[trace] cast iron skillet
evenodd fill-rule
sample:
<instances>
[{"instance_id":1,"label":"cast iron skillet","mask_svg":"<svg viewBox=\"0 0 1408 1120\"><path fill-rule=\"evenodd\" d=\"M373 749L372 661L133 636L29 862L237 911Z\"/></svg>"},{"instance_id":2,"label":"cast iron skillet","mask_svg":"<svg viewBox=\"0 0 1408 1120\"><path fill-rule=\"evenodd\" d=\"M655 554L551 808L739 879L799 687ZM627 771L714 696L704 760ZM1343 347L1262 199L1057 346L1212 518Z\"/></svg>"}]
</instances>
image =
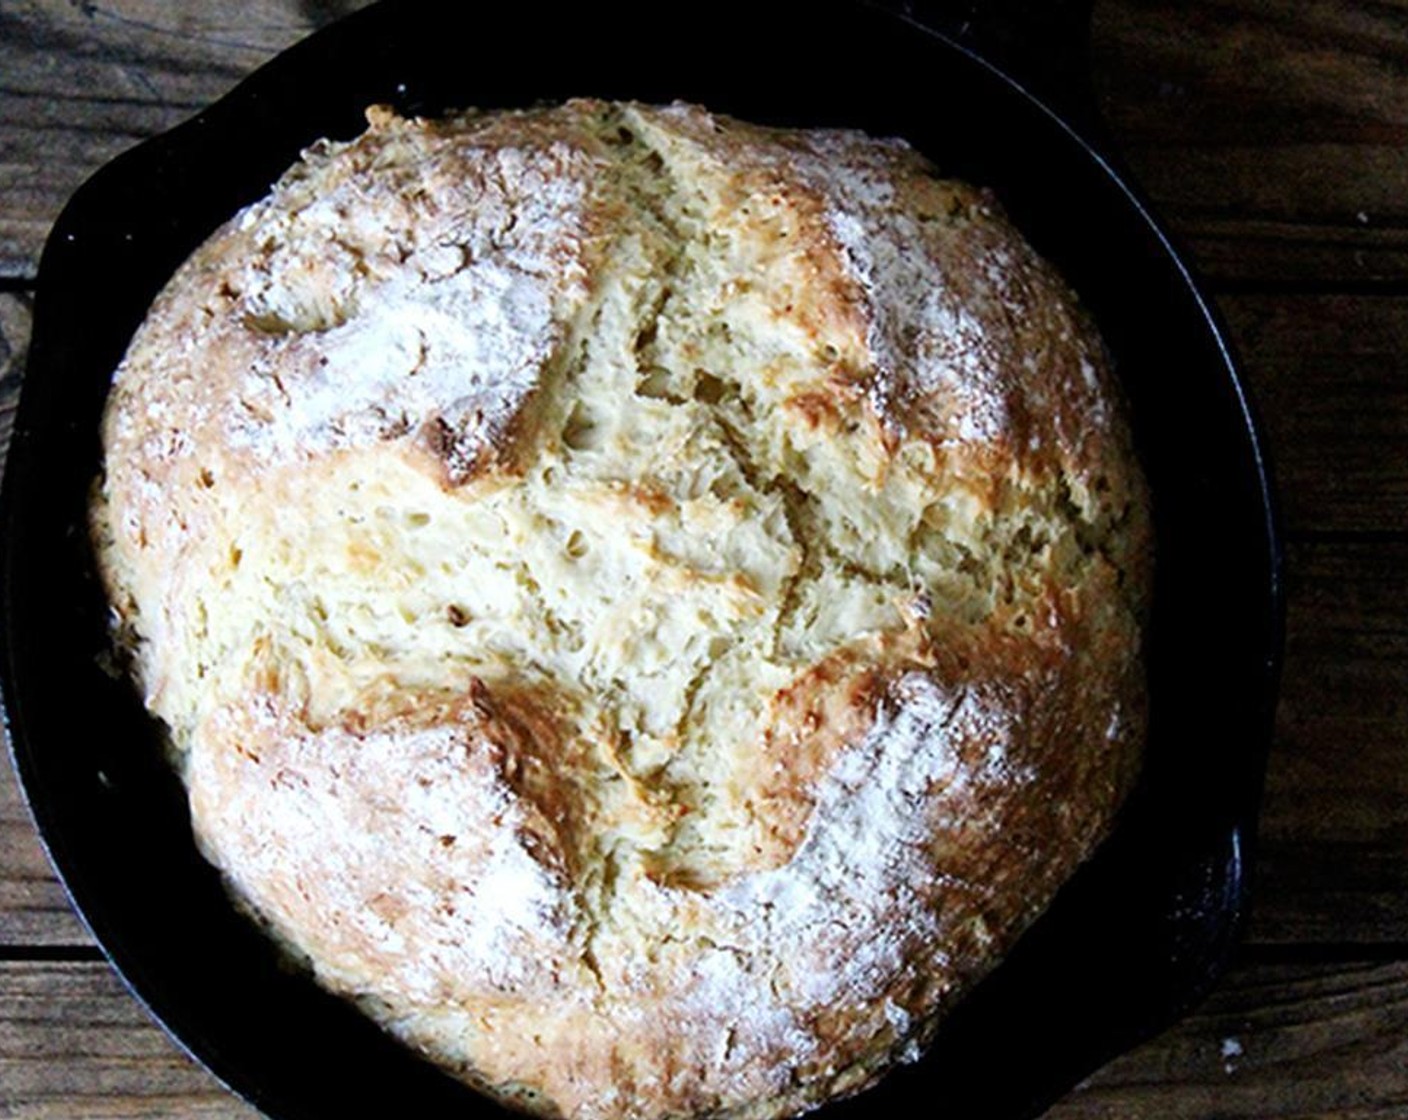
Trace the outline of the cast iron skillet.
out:
<instances>
[{"instance_id":1,"label":"cast iron skillet","mask_svg":"<svg viewBox=\"0 0 1408 1120\"><path fill-rule=\"evenodd\" d=\"M1247 853L1264 764L1279 647L1279 561L1267 473L1247 401L1209 307L1138 197L1083 135L968 47L953 8L929 9L950 32L938 35L886 10L721 0L659 19L651 4L467 6L458 13L411 1L369 8L286 52L201 116L113 162L75 194L42 256L31 353L3 490L3 683L11 748L39 828L81 914L137 996L183 1045L242 1097L279 1120L367 1115L490 1116L497 1108L405 1052L349 1007L282 968L260 935L234 912L192 842L183 797L131 688L104 671L105 611L85 536L85 504L99 463L98 422L110 373L153 296L186 254L238 207L255 199L313 138L357 134L364 105L387 101L410 113L463 105L517 105L584 94L658 102L686 98L754 121L847 126L907 138L950 172L993 187L1020 227L1072 282L1099 321L1126 388L1156 507L1158 574L1149 645L1153 725L1145 776L1116 833L1006 961L949 1019L929 1057L855 1100L827 1107L827 1119L895 1112L919 1102L990 1120L1034 1115L1107 1058L1162 1027L1200 996L1224 963L1244 912Z\"/></svg>"}]
</instances>

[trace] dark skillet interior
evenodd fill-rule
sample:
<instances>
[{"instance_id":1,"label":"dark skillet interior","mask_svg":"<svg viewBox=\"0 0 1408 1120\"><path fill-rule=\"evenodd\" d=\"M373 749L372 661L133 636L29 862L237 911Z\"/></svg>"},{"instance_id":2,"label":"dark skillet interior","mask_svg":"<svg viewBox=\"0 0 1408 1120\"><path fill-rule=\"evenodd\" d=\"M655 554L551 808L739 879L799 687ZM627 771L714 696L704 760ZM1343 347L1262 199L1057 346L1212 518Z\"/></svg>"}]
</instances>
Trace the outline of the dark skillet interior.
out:
<instances>
[{"instance_id":1,"label":"dark skillet interior","mask_svg":"<svg viewBox=\"0 0 1408 1120\"><path fill-rule=\"evenodd\" d=\"M129 687L101 670L106 614L86 544L85 505L99 463L98 422L110 373L153 296L181 260L234 209L257 198L315 137L356 135L367 103L389 102L408 112L527 104L581 95L660 101L687 99L754 121L851 127L905 137L948 172L992 187L1039 250L1058 265L1097 317L1126 386L1156 505L1159 573L1149 643L1153 730L1144 781L1116 834L1006 961L951 1017L929 1057L825 1117L888 1113L921 1102L989 1120L1033 1115L1108 1057L1158 1029L1203 992L1226 958L1244 904L1244 860L1263 768L1279 636L1277 557L1263 465L1240 390L1214 324L1159 234L1115 177L1071 132L999 75L949 43L869 8L836 8L810 20L791 7L726 0L684 40L647 7L499 5L459 15L408 2L368 9L288 51L199 118L117 160L83 187L60 219L41 263L34 341L4 487L4 686L12 749L41 831L84 917L134 990L182 1043L239 1093L273 1117L489 1115L497 1108L401 1050L349 1007L281 968L260 935L230 908L215 874L194 851L181 789L162 761L155 731ZM658 50L638 42L640 28L659 36Z\"/></svg>"}]
</instances>

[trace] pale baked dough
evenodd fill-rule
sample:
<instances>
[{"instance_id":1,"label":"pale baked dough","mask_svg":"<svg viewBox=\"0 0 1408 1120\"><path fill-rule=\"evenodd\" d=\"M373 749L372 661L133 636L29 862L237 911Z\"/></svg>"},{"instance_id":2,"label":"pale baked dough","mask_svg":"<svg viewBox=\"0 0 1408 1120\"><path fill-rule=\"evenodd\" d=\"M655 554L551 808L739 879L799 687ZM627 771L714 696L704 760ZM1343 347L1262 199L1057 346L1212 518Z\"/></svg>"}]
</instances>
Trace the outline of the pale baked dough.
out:
<instances>
[{"instance_id":1,"label":"pale baked dough","mask_svg":"<svg viewBox=\"0 0 1408 1120\"><path fill-rule=\"evenodd\" d=\"M941 178L906 145L849 132L765 130L704 112L580 101L557 108L408 121L376 108L362 138L314 146L271 192L212 236L163 291L116 374L104 425L107 468L93 523L117 625L150 709L170 728L202 846L242 903L329 988L355 998L387 1028L490 1093L526 1108L573 1117L780 1116L857 1089L920 1050L939 1015L999 959L1105 833L1138 767L1144 709L1139 623L1149 576L1145 496L1099 340L1068 291L981 191Z\"/></svg>"}]
</instances>

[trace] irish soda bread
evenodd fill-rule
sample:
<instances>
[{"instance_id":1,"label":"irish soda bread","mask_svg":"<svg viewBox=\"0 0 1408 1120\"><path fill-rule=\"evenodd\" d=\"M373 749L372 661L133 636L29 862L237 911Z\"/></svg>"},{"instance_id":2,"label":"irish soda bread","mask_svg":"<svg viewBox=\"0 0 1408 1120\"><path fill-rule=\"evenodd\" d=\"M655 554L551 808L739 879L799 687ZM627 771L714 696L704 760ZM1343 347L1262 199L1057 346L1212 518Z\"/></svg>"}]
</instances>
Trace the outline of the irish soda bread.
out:
<instances>
[{"instance_id":1,"label":"irish soda bread","mask_svg":"<svg viewBox=\"0 0 1408 1120\"><path fill-rule=\"evenodd\" d=\"M780 1116L858 1089L921 1050L940 1014L1002 955L1106 832L1137 768L1144 720L1139 621L1148 581L1145 496L1099 341L1067 290L982 191L942 179L906 145L849 132L765 130L689 108L581 103L412 121L376 107L360 139L315 145L272 191L210 237L161 294L116 374L105 422L106 470L93 524L120 638L182 764L198 838L240 902L331 989L353 998L390 1030L500 1100L566 1117Z\"/></svg>"}]
</instances>

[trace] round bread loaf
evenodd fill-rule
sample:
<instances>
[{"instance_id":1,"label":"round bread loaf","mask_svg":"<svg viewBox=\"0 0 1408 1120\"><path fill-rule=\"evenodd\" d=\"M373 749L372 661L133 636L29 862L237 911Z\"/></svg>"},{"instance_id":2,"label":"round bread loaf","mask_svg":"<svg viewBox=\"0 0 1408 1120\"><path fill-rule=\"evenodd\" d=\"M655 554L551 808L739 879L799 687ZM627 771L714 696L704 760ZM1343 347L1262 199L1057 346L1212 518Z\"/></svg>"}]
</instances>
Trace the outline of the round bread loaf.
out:
<instances>
[{"instance_id":1,"label":"round bread loaf","mask_svg":"<svg viewBox=\"0 0 1408 1120\"><path fill-rule=\"evenodd\" d=\"M115 376L104 428L107 473L94 508L95 537L119 632L150 710L168 726L202 846L241 903L329 987L465 1079L511 1104L566 1117L783 1116L860 1088L921 1051L939 1015L998 960L1104 835L1137 770L1145 720L1139 625L1151 569L1145 493L1099 340L1070 293L982 191L944 179L904 144L849 132L764 130L686 106L662 108L580 101L554 108L409 121L376 107L360 139L315 145L272 191L213 235L161 293Z\"/></svg>"}]
</instances>

